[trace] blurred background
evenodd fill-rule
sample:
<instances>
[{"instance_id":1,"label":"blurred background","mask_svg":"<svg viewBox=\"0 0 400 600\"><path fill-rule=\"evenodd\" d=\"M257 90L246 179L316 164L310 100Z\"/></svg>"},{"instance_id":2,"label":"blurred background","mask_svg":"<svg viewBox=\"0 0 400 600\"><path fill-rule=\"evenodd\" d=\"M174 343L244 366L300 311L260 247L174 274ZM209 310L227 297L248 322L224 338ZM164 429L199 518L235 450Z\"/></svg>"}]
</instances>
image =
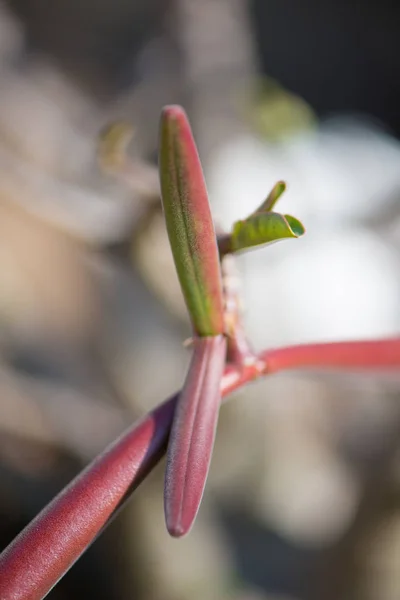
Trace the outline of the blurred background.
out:
<instances>
[{"instance_id":1,"label":"blurred background","mask_svg":"<svg viewBox=\"0 0 400 600\"><path fill-rule=\"evenodd\" d=\"M238 257L247 330L256 349L290 343L397 335L400 330L399 250L400 246L400 4L391 1L349 2L342 0L78 0L10 0L0 4L0 538L1 548L100 450L137 417L181 386L189 356L181 342L191 334L169 249L160 206L156 166L158 118L163 104L183 103L191 119L204 166L215 219L224 227L252 212L278 179L285 179L289 187L279 207L303 220L308 232L304 239L275 245ZM101 600L225 600L398 600L400 593L400 383L384 375L302 372L275 376L238 393L222 410L210 477L197 523L188 538L172 541L165 531L162 500L163 463L141 487L124 511L48 597L54 600L95 598ZM114 119L129 121L135 127L128 160L103 170L98 161L98 135Z\"/></svg>"}]
</instances>

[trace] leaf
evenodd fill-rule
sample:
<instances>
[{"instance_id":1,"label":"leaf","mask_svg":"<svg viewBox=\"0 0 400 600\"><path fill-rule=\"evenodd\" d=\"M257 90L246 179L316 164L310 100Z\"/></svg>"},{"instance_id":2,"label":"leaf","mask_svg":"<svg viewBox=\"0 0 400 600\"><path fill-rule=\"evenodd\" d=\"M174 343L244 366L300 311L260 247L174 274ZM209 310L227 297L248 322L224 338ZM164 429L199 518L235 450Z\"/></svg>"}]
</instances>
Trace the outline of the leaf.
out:
<instances>
[{"instance_id":1,"label":"leaf","mask_svg":"<svg viewBox=\"0 0 400 600\"><path fill-rule=\"evenodd\" d=\"M286 188L286 183L283 181L278 181L275 185L269 194L266 199L260 206L253 214L263 213L272 211L273 208L279 199L281 195L285 192Z\"/></svg>"},{"instance_id":2,"label":"leaf","mask_svg":"<svg viewBox=\"0 0 400 600\"><path fill-rule=\"evenodd\" d=\"M159 170L164 214L171 247L182 290L195 332L202 337L222 334L224 329L222 287L217 243L201 164L188 120L183 109L178 106L168 106L163 109L160 128Z\"/></svg>"},{"instance_id":3,"label":"leaf","mask_svg":"<svg viewBox=\"0 0 400 600\"><path fill-rule=\"evenodd\" d=\"M270 77L264 77L256 80L247 110L249 119L260 135L271 141L277 142L283 141L302 131L312 130L316 127L317 121L316 116L310 106L300 97L291 93Z\"/></svg>"},{"instance_id":4,"label":"leaf","mask_svg":"<svg viewBox=\"0 0 400 600\"><path fill-rule=\"evenodd\" d=\"M106 171L114 171L120 169L126 160L127 149L134 135L134 128L128 123L122 121L118 121L110 124L101 131L99 136L98 151L98 159L101 167Z\"/></svg>"},{"instance_id":5,"label":"leaf","mask_svg":"<svg viewBox=\"0 0 400 600\"><path fill-rule=\"evenodd\" d=\"M195 338L192 359L184 386L181 392L175 412L168 448L165 482L164 503L167 528L171 535L178 537L188 533L196 517L202 497L209 469L216 431L221 396L220 386L225 364L227 340L224 336Z\"/></svg>"},{"instance_id":6,"label":"leaf","mask_svg":"<svg viewBox=\"0 0 400 600\"><path fill-rule=\"evenodd\" d=\"M296 238L300 237L305 233L305 229L301 222L295 218L289 215L283 215L271 212L264 213L256 213L247 219L235 223L231 235L231 244L232 252L236 252L251 247L276 241L287 238Z\"/></svg>"}]
</instances>

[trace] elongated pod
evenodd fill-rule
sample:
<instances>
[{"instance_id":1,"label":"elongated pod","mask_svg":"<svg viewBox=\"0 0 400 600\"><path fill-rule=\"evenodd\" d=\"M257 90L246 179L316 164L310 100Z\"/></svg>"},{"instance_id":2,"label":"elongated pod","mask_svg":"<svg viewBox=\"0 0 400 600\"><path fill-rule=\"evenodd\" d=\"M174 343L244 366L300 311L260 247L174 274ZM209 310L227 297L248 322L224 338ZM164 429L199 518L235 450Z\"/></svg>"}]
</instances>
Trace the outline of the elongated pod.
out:
<instances>
[{"instance_id":1,"label":"elongated pod","mask_svg":"<svg viewBox=\"0 0 400 600\"><path fill-rule=\"evenodd\" d=\"M204 336L220 335L224 328L222 289L221 277L217 244L202 168L188 120L183 109L178 106L167 106L162 111L160 129L159 171L163 206L168 234L180 283L193 326L197 335Z\"/></svg>"},{"instance_id":2,"label":"elongated pod","mask_svg":"<svg viewBox=\"0 0 400 600\"><path fill-rule=\"evenodd\" d=\"M226 338L222 336L195 338L192 359L186 379L177 404L168 447L165 483L164 503L167 528L171 535L178 537L189 531L196 517L202 497L210 464L217 424L220 402L220 386L225 364L226 350Z\"/></svg>"}]
</instances>

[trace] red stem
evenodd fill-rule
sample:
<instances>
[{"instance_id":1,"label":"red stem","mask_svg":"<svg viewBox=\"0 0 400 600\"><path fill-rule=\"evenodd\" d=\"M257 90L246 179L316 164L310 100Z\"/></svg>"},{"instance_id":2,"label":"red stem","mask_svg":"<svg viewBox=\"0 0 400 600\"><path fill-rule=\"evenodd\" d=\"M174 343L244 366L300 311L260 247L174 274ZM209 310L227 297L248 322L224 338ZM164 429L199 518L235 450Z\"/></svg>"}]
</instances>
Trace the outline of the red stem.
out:
<instances>
[{"instance_id":1,"label":"red stem","mask_svg":"<svg viewBox=\"0 0 400 600\"><path fill-rule=\"evenodd\" d=\"M178 395L175 395L136 423L70 483L19 535L0 556L0 600L41 600L73 564L99 534L130 494L150 472L164 454ZM378 341L346 342L297 346L263 352L252 362L240 366L230 365L226 367L221 385L221 393L224 397L260 376L288 369L314 366L353 369L387 368L400 370L400 338Z\"/></svg>"},{"instance_id":2,"label":"red stem","mask_svg":"<svg viewBox=\"0 0 400 600\"><path fill-rule=\"evenodd\" d=\"M0 556L0 600L40 600L45 596L99 534L129 492L133 491L161 458L165 451L176 400L176 395L135 424L81 473L22 531Z\"/></svg>"},{"instance_id":3,"label":"red stem","mask_svg":"<svg viewBox=\"0 0 400 600\"><path fill-rule=\"evenodd\" d=\"M284 348L264 352L260 355L268 364L268 374L283 370L296 369L306 367L313 367L349 369L400 369L400 338L391 338L384 340L378 340L343 342L301 345Z\"/></svg>"}]
</instances>

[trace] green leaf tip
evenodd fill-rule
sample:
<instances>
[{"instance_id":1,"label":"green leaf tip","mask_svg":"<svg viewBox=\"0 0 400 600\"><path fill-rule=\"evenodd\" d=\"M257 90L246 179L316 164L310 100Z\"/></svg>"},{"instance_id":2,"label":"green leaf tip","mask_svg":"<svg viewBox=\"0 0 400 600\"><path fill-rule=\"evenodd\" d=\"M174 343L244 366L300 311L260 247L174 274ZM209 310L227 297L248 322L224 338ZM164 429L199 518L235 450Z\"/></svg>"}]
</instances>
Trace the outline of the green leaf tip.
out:
<instances>
[{"instance_id":1,"label":"green leaf tip","mask_svg":"<svg viewBox=\"0 0 400 600\"><path fill-rule=\"evenodd\" d=\"M283 215L286 220L294 235L289 237L294 237L298 238L304 235L306 230L302 223L297 219L294 217L290 215Z\"/></svg>"},{"instance_id":2,"label":"green leaf tip","mask_svg":"<svg viewBox=\"0 0 400 600\"><path fill-rule=\"evenodd\" d=\"M286 189L286 183L283 181L278 181L273 188L265 200L255 212L255 214L260 213L270 212Z\"/></svg>"},{"instance_id":3,"label":"green leaf tip","mask_svg":"<svg viewBox=\"0 0 400 600\"><path fill-rule=\"evenodd\" d=\"M223 333L224 325L222 288L220 267L216 237L203 173L196 146L186 114L182 107L174 105L164 107L161 115L159 151L159 171L162 200L166 225L174 260L182 290L195 332L200 336L211 336Z\"/></svg>"},{"instance_id":4,"label":"green leaf tip","mask_svg":"<svg viewBox=\"0 0 400 600\"><path fill-rule=\"evenodd\" d=\"M246 220L235 222L231 235L231 246L233 252L241 251L254 246L266 244L289 238L296 238L300 237L305 233L305 229L301 222L292 216L271 212L260 213L256 212Z\"/></svg>"}]
</instances>

